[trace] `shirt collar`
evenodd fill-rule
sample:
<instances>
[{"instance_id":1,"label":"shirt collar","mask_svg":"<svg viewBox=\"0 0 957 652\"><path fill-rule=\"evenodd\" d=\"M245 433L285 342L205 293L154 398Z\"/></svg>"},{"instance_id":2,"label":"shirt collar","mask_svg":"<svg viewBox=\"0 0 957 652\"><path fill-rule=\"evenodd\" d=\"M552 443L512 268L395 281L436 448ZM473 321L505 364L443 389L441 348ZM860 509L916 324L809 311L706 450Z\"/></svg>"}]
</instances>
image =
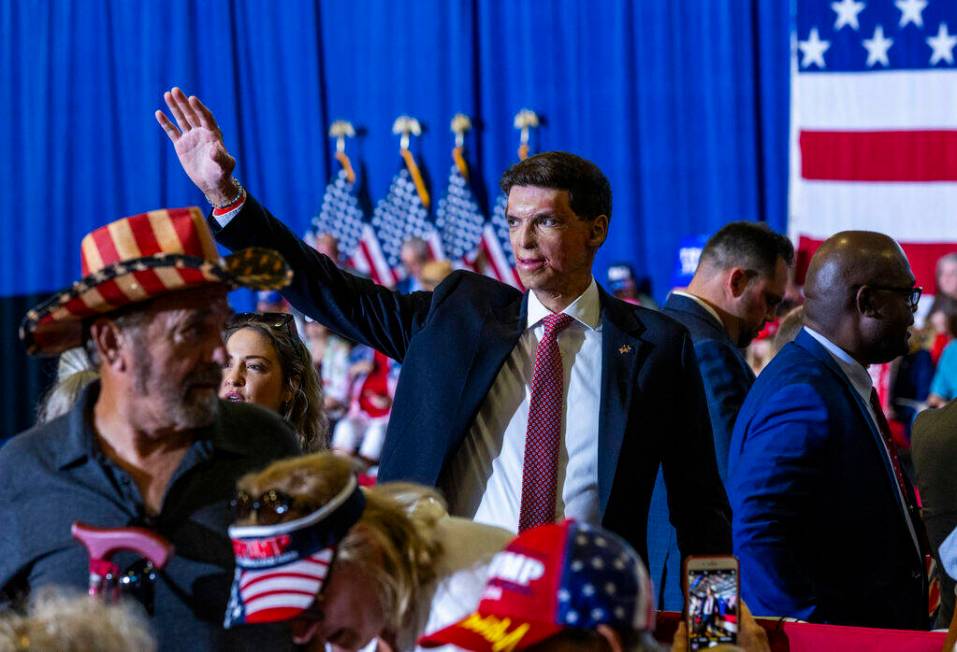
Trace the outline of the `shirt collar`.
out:
<instances>
[{"instance_id":1,"label":"shirt collar","mask_svg":"<svg viewBox=\"0 0 957 652\"><path fill-rule=\"evenodd\" d=\"M688 292L677 290L672 290L671 294L681 296L689 299L695 302L710 314L721 328L724 329L724 324L716 310L712 306L702 299Z\"/></svg>"},{"instance_id":2,"label":"shirt collar","mask_svg":"<svg viewBox=\"0 0 957 652\"><path fill-rule=\"evenodd\" d=\"M821 334L805 325L804 330L819 343L823 346L839 366L847 377L858 394L862 397L866 405L869 402L873 383L870 375L865 367L855 360L844 350Z\"/></svg>"},{"instance_id":3,"label":"shirt collar","mask_svg":"<svg viewBox=\"0 0 957 652\"><path fill-rule=\"evenodd\" d=\"M96 451L95 441L92 425L92 417L93 409L100 391L100 380L95 380L81 391L70 411L64 417L67 421L67 429L66 436L62 438L56 450L56 463L58 468L62 469L80 460L93 457Z\"/></svg>"},{"instance_id":4,"label":"shirt collar","mask_svg":"<svg viewBox=\"0 0 957 652\"><path fill-rule=\"evenodd\" d=\"M562 311L589 329L594 330L598 328L600 321L600 299L597 284L593 276L591 282L584 292ZM540 302L535 293L530 291L529 293L526 329L533 328L547 316L554 313Z\"/></svg>"}]
</instances>

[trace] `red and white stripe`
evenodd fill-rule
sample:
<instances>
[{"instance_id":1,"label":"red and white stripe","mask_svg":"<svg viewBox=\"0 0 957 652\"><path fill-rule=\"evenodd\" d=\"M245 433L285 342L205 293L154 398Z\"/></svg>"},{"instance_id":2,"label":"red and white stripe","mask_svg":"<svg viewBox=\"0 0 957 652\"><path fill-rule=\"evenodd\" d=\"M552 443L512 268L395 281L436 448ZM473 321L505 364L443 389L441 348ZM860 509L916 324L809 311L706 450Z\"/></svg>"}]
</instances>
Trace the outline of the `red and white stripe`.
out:
<instances>
[{"instance_id":1,"label":"red and white stripe","mask_svg":"<svg viewBox=\"0 0 957 652\"><path fill-rule=\"evenodd\" d=\"M484 226L480 247L485 257L486 265L483 271L486 275L522 290L524 289L519 277L517 270L510 265L492 225L488 223Z\"/></svg>"},{"instance_id":2,"label":"red and white stripe","mask_svg":"<svg viewBox=\"0 0 957 652\"><path fill-rule=\"evenodd\" d=\"M368 276L375 282L386 287L392 288L396 286L400 279L395 271L388 264L374 231L370 225L366 223L363 227L363 232L356 250L349 262L353 269Z\"/></svg>"},{"instance_id":3,"label":"red and white stripe","mask_svg":"<svg viewBox=\"0 0 957 652\"><path fill-rule=\"evenodd\" d=\"M795 73L792 84L792 161L790 235L805 247L812 247L839 230L862 229L883 232L900 241L907 253L919 284L934 292L934 266L940 255L957 250L957 110L957 77L952 71L912 70L857 73Z\"/></svg>"},{"instance_id":4,"label":"red and white stripe","mask_svg":"<svg viewBox=\"0 0 957 652\"><path fill-rule=\"evenodd\" d=\"M328 574L333 554L332 549L325 549L320 552L312 555L305 559L277 568L262 570L242 570L240 582L240 593L245 606L247 623L271 622L293 616L310 607Z\"/></svg>"}]
</instances>

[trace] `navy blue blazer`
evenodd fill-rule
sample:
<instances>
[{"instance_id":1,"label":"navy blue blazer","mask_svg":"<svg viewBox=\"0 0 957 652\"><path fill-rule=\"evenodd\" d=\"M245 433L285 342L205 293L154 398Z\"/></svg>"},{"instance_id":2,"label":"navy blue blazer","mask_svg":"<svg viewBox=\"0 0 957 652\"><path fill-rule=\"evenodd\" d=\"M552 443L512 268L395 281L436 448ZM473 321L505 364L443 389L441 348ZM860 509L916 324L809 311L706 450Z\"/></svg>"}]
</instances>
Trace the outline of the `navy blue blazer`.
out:
<instances>
[{"instance_id":1,"label":"navy blue blazer","mask_svg":"<svg viewBox=\"0 0 957 652\"><path fill-rule=\"evenodd\" d=\"M787 344L758 377L739 414L730 449L728 490L732 505L735 554L740 558L742 595L755 615L791 616L816 622L874 627L926 629L928 622L922 552L916 549L898 496L893 468L865 404L828 351L803 329L794 342ZM923 528L918 516L913 515L915 528Z\"/></svg>"},{"instance_id":2,"label":"navy blue blazer","mask_svg":"<svg viewBox=\"0 0 957 652\"><path fill-rule=\"evenodd\" d=\"M664 312L687 328L691 337L703 382L712 429L719 473L722 481L726 481L728 451L735 420L755 377L740 350L731 339L721 323L693 299L672 293L663 307ZM678 549L674 530L668 519L667 493L663 478L659 473L654 491L650 511L648 540L649 550L649 570L659 594L658 607L665 610L682 610L683 593L679 584L668 579L680 577L682 559Z\"/></svg>"},{"instance_id":3,"label":"navy blue blazer","mask_svg":"<svg viewBox=\"0 0 957 652\"><path fill-rule=\"evenodd\" d=\"M523 293L487 277L457 270L433 292L415 292L404 296L338 269L332 261L310 248L250 197L240 214L221 231L213 219L209 220L219 242L232 249L258 244L281 252L296 274L292 283L283 293L296 308L345 337L367 344L403 363L380 465L380 480L404 480L440 487L446 468L464 440L492 384L525 329L528 301ZM598 486L603 526L622 535L645 557L648 507L657 471L662 464L671 497L671 518L676 527L682 552L704 554L730 550L730 527L727 500L717 472L707 408L690 338L684 328L661 314L621 302L601 290L603 362L599 426Z\"/></svg>"},{"instance_id":4,"label":"navy blue blazer","mask_svg":"<svg viewBox=\"0 0 957 652\"><path fill-rule=\"evenodd\" d=\"M715 317L693 299L672 293L663 307L664 312L686 327L691 336L704 386L715 444L719 472L723 481L727 478L727 457L735 420L755 377L742 352L731 339L723 325L715 321Z\"/></svg>"}]
</instances>

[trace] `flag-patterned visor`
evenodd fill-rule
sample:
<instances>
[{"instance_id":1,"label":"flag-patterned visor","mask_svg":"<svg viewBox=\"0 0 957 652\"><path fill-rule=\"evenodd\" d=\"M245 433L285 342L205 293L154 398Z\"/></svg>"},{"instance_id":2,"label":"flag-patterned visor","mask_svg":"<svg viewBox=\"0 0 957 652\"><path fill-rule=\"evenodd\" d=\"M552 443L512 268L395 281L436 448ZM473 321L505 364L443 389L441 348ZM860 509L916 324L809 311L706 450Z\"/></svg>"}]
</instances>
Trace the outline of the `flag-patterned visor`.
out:
<instances>
[{"instance_id":1,"label":"flag-patterned visor","mask_svg":"<svg viewBox=\"0 0 957 652\"><path fill-rule=\"evenodd\" d=\"M235 574L224 622L226 628L237 625L285 621L305 616L322 590L330 573L338 544L361 517L365 506L365 497L354 477L350 477L349 483L334 499L315 512L299 519L269 526L232 526L229 530L236 562Z\"/></svg>"}]
</instances>

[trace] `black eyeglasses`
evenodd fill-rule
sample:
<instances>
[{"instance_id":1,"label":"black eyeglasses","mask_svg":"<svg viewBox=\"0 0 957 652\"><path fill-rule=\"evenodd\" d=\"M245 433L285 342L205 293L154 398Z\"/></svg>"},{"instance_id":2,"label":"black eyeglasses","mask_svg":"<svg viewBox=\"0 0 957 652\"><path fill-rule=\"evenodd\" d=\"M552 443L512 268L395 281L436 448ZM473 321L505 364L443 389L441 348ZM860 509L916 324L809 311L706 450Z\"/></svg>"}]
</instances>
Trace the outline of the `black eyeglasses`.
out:
<instances>
[{"instance_id":1,"label":"black eyeglasses","mask_svg":"<svg viewBox=\"0 0 957 652\"><path fill-rule=\"evenodd\" d=\"M911 312L916 312L923 290L921 286L915 287L900 287L873 285L866 286L876 290L890 292L903 295Z\"/></svg>"},{"instance_id":2,"label":"black eyeglasses","mask_svg":"<svg viewBox=\"0 0 957 652\"><path fill-rule=\"evenodd\" d=\"M273 488L258 496L253 496L244 491L240 491L230 504L234 521L246 520L255 513L257 525L273 525L280 522L293 506L295 500L290 496Z\"/></svg>"},{"instance_id":3,"label":"black eyeglasses","mask_svg":"<svg viewBox=\"0 0 957 652\"><path fill-rule=\"evenodd\" d=\"M286 331L291 337L298 337L293 316L291 313L277 312L244 312L233 315L229 322L228 327L232 327L250 323L260 324L279 331Z\"/></svg>"}]
</instances>

